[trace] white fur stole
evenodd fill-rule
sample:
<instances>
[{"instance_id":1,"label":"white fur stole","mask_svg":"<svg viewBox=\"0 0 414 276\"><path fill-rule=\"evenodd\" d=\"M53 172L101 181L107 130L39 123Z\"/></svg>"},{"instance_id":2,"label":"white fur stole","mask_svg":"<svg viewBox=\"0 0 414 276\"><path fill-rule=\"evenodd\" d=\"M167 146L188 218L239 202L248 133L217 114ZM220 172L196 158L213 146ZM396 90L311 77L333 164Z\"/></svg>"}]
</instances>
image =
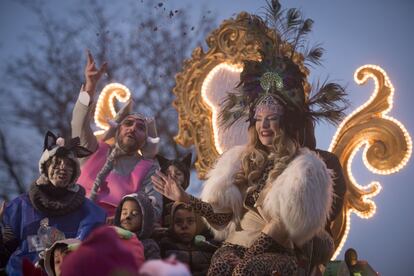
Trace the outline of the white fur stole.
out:
<instances>
[{"instance_id":1,"label":"white fur stole","mask_svg":"<svg viewBox=\"0 0 414 276\"><path fill-rule=\"evenodd\" d=\"M315 235L324 227L331 208L333 192L333 186L332 175L321 158L315 153L303 147L296 158L292 160L280 176L273 182L264 199L263 210L268 216L282 221L288 232L290 237L297 245L301 245ZM234 176L241 168L241 158L246 146L235 146L222 155L208 175L208 180L204 183L201 195L202 200L211 204L216 213L233 213L233 220L225 228L210 224L217 240L224 240L239 225L243 209L243 197L238 187L233 184Z\"/></svg>"},{"instance_id":2,"label":"white fur stole","mask_svg":"<svg viewBox=\"0 0 414 276\"><path fill-rule=\"evenodd\" d=\"M201 197L202 200L211 204L215 213L233 213L233 220L227 226L223 227L215 225L210 225L216 239L223 240L227 237L230 232L235 230L236 224L239 224L243 208L243 198L239 189L233 184L234 176L241 168L241 156L245 149L245 146L235 146L230 149L221 155L215 165L208 174L208 179L204 182Z\"/></svg>"},{"instance_id":3,"label":"white fur stole","mask_svg":"<svg viewBox=\"0 0 414 276\"><path fill-rule=\"evenodd\" d=\"M323 160L315 153L306 148L301 148L298 156L293 160L289 164L282 174L273 182L271 187L265 197L263 207L265 212L272 217L277 216L281 219L288 232L290 237L295 244L302 245L324 228L331 209L333 193L333 187L332 172L328 170Z\"/></svg>"}]
</instances>

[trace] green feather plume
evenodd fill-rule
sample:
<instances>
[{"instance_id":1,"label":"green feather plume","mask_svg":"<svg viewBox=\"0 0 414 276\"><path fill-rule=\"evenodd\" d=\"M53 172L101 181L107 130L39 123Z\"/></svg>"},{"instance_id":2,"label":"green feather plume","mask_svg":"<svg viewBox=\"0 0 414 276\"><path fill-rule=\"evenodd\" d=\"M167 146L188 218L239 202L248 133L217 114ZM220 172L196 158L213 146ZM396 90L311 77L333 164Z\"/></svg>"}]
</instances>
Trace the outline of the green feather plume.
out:
<instances>
[{"instance_id":1,"label":"green feather plume","mask_svg":"<svg viewBox=\"0 0 414 276\"><path fill-rule=\"evenodd\" d=\"M312 93L310 99L309 97L308 105L310 109L309 114L313 119L318 120L324 119L333 124L337 125L345 116L344 110L349 106L349 102L346 98L347 94L345 88L337 83L329 82L326 81L319 85L319 81L315 89L316 93Z\"/></svg>"}]
</instances>

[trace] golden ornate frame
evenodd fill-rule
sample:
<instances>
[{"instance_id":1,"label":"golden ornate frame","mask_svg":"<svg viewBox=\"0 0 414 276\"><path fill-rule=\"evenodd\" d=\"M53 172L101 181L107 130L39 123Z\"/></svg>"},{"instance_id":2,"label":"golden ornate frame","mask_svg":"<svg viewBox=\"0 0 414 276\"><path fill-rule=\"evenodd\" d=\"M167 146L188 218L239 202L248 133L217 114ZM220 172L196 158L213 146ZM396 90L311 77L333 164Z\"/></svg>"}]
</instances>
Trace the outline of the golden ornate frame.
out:
<instances>
[{"instance_id":1,"label":"golden ornate frame","mask_svg":"<svg viewBox=\"0 0 414 276\"><path fill-rule=\"evenodd\" d=\"M352 176L351 166L353 157L361 147L364 147L363 160L366 167L375 174L389 174L397 172L407 164L412 152L412 143L410 135L402 124L396 119L386 115L392 108L394 88L385 71L377 65L366 65L357 69L354 76L355 81L361 85L365 84L370 77L375 83L375 88L369 100L354 111L341 123L333 139L329 150L337 155L343 168L347 191L341 216L336 219L331 226L337 250L333 258L338 255L345 241L350 229L350 215L352 211L362 218L369 218L373 216L376 210L376 205L371 199L380 192L381 186L377 181L361 187Z\"/></svg>"},{"instance_id":2,"label":"golden ornate frame","mask_svg":"<svg viewBox=\"0 0 414 276\"><path fill-rule=\"evenodd\" d=\"M363 158L366 168L377 174L388 174L396 172L405 166L411 156L412 148L411 137L402 124L386 114L392 109L392 105L394 89L384 70L377 66L371 65L366 65L359 68L355 73L355 81L360 84L364 84L370 77L375 83L375 89L368 101L349 115L340 125L333 139L329 150L337 155L344 170L344 174L347 190L341 215L332 223L331 228L337 249L333 258L337 256L346 240L350 227L350 216L352 212L363 218L369 218L375 213L376 205L371 199L380 192L381 186L377 181L361 187L352 176L351 167L353 157L360 148L364 147ZM179 133L175 138L176 142L186 147L194 145L196 149L198 158L195 165L201 179L205 178L207 173L219 155L214 142L214 135L212 119L212 111L207 103L203 99L201 93L203 83L207 76L217 65L224 64L236 65L247 59L259 59L258 50L267 43L276 43L275 33L268 29L265 35L252 31L249 21L250 17L248 13L241 13L235 19L225 20L220 27L212 32L207 39L208 50L205 54L199 46L193 51L191 59L185 61L183 69L176 77L176 85L173 91L177 98L172 105L178 110L179 126ZM126 102L130 97L130 93L127 87L114 83L105 87L99 97L95 114L95 122L101 129L96 135L100 134L109 128L108 119L115 118L115 100ZM294 60L301 68L304 73L308 74L307 70L303 65L303 57L299 54L294 54ZM289 50L289 45L280 44L279 48L283 51ZM309 91L309 84L306 84L305 91Z\"/></svg>"},{"instance_id":3,"label":"golden ornate frame","mask_svg":"<svg viewBox=\"0 0 414 276\"><path fill-rule=\"evenodd\" d=\"M220 64L226 63L236 65L247 59L254 60L258 60L260 57L258 50L268 43L276 43L277 39L274 32L268 29L265 35L261 32L255 32L251 27L250 14L243 12L234 19L225 20L219 27L210 34L206 40L209 49L205 54L201 47L194 48L191 59L184 61L183 71L176 75L176 85L172 92L178 97L172 105L178 110L179 128L179 132L175 139L175 141L185 147L195 146L197 153L197 159L195 165L200 179L204 179L207 173L212 166L219 155L214 143L214 137L212 123L212 111L203 100L201 94L201 88L206 77L211 70ZM303 66L303 57L299 54L295 53L293 60L298 63L305 74L309 73L307 69ZM290 45L286 44L280 44L279 48L282 52L290 50ZM305 90L309 92L309 85L306 84Z\"/></svg>"},{"instance_id":4,"label":"golden ornate frame","mask_svg":"<svg viewBox=\"0 0 414 276\"><path fill-rule=\"evenodd\" d=\"M384 70L376 66L364 66L357 70L355 77L356 81L361 84L365 83L368 78L373 78L376 84L376 89L368 102L353 112L340 126L330 146L330 151L337 155L343 168L347 189L342 213L331 225L337 250L334 257L339 253L345 241L350 228L350 213L354 212L361 217L368 218L375 213L375 203L370 199L380 191L380 184L375 182L363 187L358 185L351 173L351 165L353 157L360 147L365 145L364 160L367 167L375 173L386 174L395 172L405 166L411 154L411 139L403 125L393 118L384 115L392 108L393 87ZM207 173L219 155L214 142L212 115L212 111L202 98L201 91L204 80L211 70L222 63L233 64L240 64L243 59L259 60L258 50L267 43L276 43L276 36L270 29L265 36L255 32L249 28L249 14L241 13L234 19L225 20L218 29L214 30L207 38L208 50L205 54L200 46L193 51L191 59L185 61L182 72L176 74L176 85L173 91L177 98L172 105L178 110L179 126L179 133L175 138L176 142L185 147L195 146L198 158L195 164L199 178L204 179ZM303 66L303 57L299 54L295 54L294 60L308 76L309 71ZM289 50L289 45L279 45L280 49ZM308 83L305 90L309 91Z\"/></svg>"}]
</instances>

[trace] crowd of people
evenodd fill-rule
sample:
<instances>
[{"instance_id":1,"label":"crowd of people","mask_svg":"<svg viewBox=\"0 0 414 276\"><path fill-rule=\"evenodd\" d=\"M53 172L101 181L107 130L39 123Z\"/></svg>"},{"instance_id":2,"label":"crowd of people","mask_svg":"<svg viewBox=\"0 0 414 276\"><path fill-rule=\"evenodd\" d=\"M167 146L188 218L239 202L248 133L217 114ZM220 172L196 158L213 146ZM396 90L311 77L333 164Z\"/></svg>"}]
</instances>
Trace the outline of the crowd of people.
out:
<instances>
[{"instance_id":1,"label":"crowd of people","mask_svg":"<svg viewBox=\"0 0 414 276\"><path fill-rule=\"evenodd\" d=\"M191 155L173 160L158 155L158 142L154 119L132 111L131 103L126 104L118 113L103 136L99 139L93 134L90 124L95 105L94 100L97 85L106 69L106 62L99 68L88 50L85 71L85 82L74 107L71 125L73 138L58 137L49 131L45 137L44 150L39 162L39 177L31 184L28 192L5 204L1 209L0 265L8 275L276 275L306 275L317 272L319 266L327 263L335 250L330 224L341 211L345 189L341 167L337 158L331 153L317 149L314 136L314 122L320 118L338 122L342 117L344 108L338 103L344 102L345 91L339 84L326 83L310 98L306 86L306 74L293 58L295 47L285 52L277 44L263 46L260 60L246 60L237 87L229 93L223 104L219 118L222 126L228 127L238 120L248 121L247 144L233 147L221 155L209 173L199 199L186 192L190 182ZM267 31L267 25L261 17L252 15L249 22L252 28ZM302 41L301 35L307 33L309 21L303 20L296 25L297 32L296 42ZM277 1L272 1L271 9L277 14L280 10Z\"/></svg>"},{"instance_id":2,"label":"crowd of people","mask_svg":"<svg viewBox=\"0 0 414 276\"><path fill-rule=\"evenodd\" d=\"M44 151L39 162L40 177L31 185L28 192L5 204L2 209L1 254L1 265L9 275L31 275L36 272L36 275L89 275L93 273L100 275L138 275L138 271L145 270L139 275L159 275L159 268L169 272L163 275L192 275L206 275L211 257L217 246L205 243L205 236L200 244L196 244L196 237L206 229L192 207L180 202L172 202L158 194L153 188L135 187L135 193L120 194L120 199L115 206L99 201L101 194L120 193L109 189L99 189L95 198L91 197L93 191L84 184L78 184L85 167L80 166L79 158L93 158L93 153L86 148L80 145L81 141L78 137L66 140L49 132L45 136ZM142 158L141 162L145 161L160 169L167 176L186 188L189 184L191 155L183 160L169 160L159 155L152 160ZM135 139L135 132L140 132L139 125L133 122L132 132L126 133ZM124 178L134 178L130 171ZM159 263L151 264L150 260L159 260ZM158 208L164 211L162 218ZM148 262L149 267L142 265ZM135 147L133 155L137 154ZM130 116L124 120L131 120Z\"/></svg>"}]
</instances>

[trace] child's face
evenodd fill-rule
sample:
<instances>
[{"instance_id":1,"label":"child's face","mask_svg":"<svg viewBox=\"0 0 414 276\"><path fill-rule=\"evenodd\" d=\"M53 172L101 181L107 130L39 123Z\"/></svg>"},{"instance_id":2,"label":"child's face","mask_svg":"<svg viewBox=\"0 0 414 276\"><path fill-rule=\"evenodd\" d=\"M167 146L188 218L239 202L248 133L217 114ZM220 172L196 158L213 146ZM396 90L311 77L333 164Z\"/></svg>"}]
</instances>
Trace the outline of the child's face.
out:
<instances>
[{"instance_id":1,"label":"child's face","mask_svg":"<svg viewBox=\"0 0 414 276\"><path fill-rule=\"evenodd\" d=\"M53 258L55 274L56 276L60 276L61 272L61 266L63 259L66 254L66 250L60 249L62 248L58 248L54 250L53 254Z\"/></svg>"},{"instance_id":2,"label":"child's face","mask_svg":"<svg viewBox=\"0 0 414 276\"><path fill-rule=\"evenodd\" d=\"M134 200L126 200L123 204L122 208L121 213L120 221L121 227L132 232L137 232L141 230L142 222L142 213L140 207L136 201Z\"/></svg>"},{"instance_id":3,"label":"child's face","mask_svg":"<svg viewBox=\"0 0 414 276\"><path fill-rule=\"evenodd\" d=\"M176 181L176 183L183 187L185 179L184 173L175 166L174 165L170 165L167 170L167 176L169 176Z\"/></svg>"},{"instance_id":4,"label":"child's face","mask_svg":"<svg viewBox=\"0 0 414 276\"><path fill-rule=\"evenodd\" d=\"M196 233L196 226L195 215L193 211L191 211L183 209L178 209L175 213L173 224L173 230L175 234L182 242L186 243L190 243L193 239Z\"/></svg>"}]
</instances>

